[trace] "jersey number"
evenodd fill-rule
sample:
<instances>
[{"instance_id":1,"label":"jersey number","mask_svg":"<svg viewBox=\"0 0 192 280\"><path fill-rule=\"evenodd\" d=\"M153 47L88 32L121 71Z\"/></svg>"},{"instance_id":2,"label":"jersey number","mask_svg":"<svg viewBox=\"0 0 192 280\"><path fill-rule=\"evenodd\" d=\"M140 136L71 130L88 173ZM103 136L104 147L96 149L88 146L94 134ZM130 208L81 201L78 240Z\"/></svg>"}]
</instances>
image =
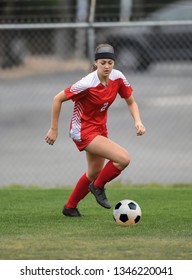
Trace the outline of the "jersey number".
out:
<instances>
[{"instance_id":1,"label":"jersey number","mask_svg":"<svg viewBox=\"0 0 192 280\"><path fill-rule=\"evenodd\" d=\"M109 103L110 102L106 102L106 104L105 102L103 106L100 110L101 112L105 110L106 110L107 107Z\"/></svg>"}]
</instances>

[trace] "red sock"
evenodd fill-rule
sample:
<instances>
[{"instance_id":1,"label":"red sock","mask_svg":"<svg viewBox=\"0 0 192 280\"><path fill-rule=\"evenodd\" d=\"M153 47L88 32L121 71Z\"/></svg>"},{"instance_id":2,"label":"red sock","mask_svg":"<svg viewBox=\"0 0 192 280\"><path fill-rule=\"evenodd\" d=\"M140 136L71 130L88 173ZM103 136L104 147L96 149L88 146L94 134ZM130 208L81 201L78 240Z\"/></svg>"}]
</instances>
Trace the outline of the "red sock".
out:
<instances>
[{"instance_id":1,"label":"red sock","mask_svg":"<svg viewBox=\"0 0 192 280\"><path fill-rule=\"evenodd\" d=\"M69 208L75 208L81 199L82 200L89 192L88 187L91 182L87 177L85 172L82 176L77 183L68 200L66 204L66 207Z\"/></svg>"},{"instance_id":2,"label":"red sock","mask_svg":"<svg viewBox=\"0 0 192 280\"><path fill-rule=\"evenodd\" d=\"M94 185L97 187L103 188L106 183L109 182L115 178L120 174L122 170L118 169L113 163L112 161L109 161L105 166L97 178L94 182Z\"/></svg>"}]
</instances>

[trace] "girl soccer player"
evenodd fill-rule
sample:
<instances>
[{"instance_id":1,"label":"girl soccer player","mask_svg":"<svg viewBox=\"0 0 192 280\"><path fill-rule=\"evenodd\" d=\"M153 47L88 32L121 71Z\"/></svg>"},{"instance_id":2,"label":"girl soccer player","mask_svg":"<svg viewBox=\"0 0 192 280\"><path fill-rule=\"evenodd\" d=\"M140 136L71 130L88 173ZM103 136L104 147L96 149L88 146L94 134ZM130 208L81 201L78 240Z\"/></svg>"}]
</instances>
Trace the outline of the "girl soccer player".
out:
<instances>
[{"instance_id":1,"label":"girl soccer player","mask_svg":"<svg viewBox=\"0 0 192 280\"><path fill-rule=\"evenodd\" d=\"M72 217L80 217L82 216L77 207L78 203L90 192L94 195L97 202L104 208L112 208L105 194L105 184L120 175L123 170L130 164L130 156L127 150L122 147L108 138L106 123L107 123L107 113L109 106L113 103L118 93L124 99L134 120L137 135L142 135L146 132L141 120L138 106L132 94L132 88L123 74L119 71L114 69L115 57L113 46L106 44L101 44L97 46L95 53L95 64L96 70L90 73L79 81L63 90L54 97L52 108L52 112L51 125L45 138L45 141L52 146L56 140L58 133L58 122L62 103L71 99L74 103L74 108L70 126L70 135L80 152L85 150L88 166L87 171L82 176L77 183L62 211L64 215ZM104 165L107 158L108 162Z\"/></svg>"}]
</instances>

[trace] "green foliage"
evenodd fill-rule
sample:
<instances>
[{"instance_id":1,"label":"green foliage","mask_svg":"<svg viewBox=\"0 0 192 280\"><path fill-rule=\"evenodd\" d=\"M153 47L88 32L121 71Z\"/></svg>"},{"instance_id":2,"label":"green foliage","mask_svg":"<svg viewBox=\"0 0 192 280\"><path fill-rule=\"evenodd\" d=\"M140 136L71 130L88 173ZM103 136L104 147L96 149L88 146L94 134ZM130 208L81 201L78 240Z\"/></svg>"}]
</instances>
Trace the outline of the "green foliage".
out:
<instances>
[{"instance_id":1,"label":"green foliage","mask_svg":"<svg viewBox=\"0 0 192 280\"><path fill-rule=\"evenodd\" d=\"M63 205L70 194L72 188L54 189L44 189L36 187L29 187L13 186L0 189L0 218L1 222L0 233L0 259L53 259L57 260L62 259L75 259L80 260L93 259L139 259L192 259L192 244L191 237L192 227L191 218L192 206L191 202L192 192L192 186L188 185L165 186L158 185L128 186L117 184L108 186L106 191L107 195L113 206L121 199L132 199L138 202L142 210L142 219L136 226L124 227L118 226L114 221L112 215L112 209L108 210L101 207L96 203L94 198L90 193L79 205L79 211L85 215L83 218L72 218L63 216L61 212Z\"/></svg>"}]
</instances>

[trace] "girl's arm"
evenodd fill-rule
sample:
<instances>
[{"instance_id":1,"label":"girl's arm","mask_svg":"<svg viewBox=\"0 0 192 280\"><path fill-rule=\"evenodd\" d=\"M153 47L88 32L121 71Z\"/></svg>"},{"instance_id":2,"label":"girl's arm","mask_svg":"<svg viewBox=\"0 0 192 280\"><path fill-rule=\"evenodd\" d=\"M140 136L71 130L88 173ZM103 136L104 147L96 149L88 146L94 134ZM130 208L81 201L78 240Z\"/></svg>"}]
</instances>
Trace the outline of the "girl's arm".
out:
<instances>
[{"instance_id":1,"label":"girl's arm","mask_svg":"<svg viewBox=\"0 0 192 280\"><path fill-rule=\"evenodd\" d=\"M126 99L127 104L131 114L134 120L135 124L136 131L137 135L143 135L145 133L145 129L144 125L143 125L141 120L138 106L133 97L134 96L130 96L130 97Z\"/></svg>"},{"instance_id":2,"label":"girl's arm","mask_svg":"<svg viewBox=\"0 0 192 280\"><path fill-rule=\"evenodd\" d=\"M53 101L52 108L51 124L50 129L49 129L45 138L45 140L48 144L53 145L56 140L58 133L58 124L61 108L63 102L68 100L64 91L61 91L55 96Z\"/></svg>"}]
</instances>

